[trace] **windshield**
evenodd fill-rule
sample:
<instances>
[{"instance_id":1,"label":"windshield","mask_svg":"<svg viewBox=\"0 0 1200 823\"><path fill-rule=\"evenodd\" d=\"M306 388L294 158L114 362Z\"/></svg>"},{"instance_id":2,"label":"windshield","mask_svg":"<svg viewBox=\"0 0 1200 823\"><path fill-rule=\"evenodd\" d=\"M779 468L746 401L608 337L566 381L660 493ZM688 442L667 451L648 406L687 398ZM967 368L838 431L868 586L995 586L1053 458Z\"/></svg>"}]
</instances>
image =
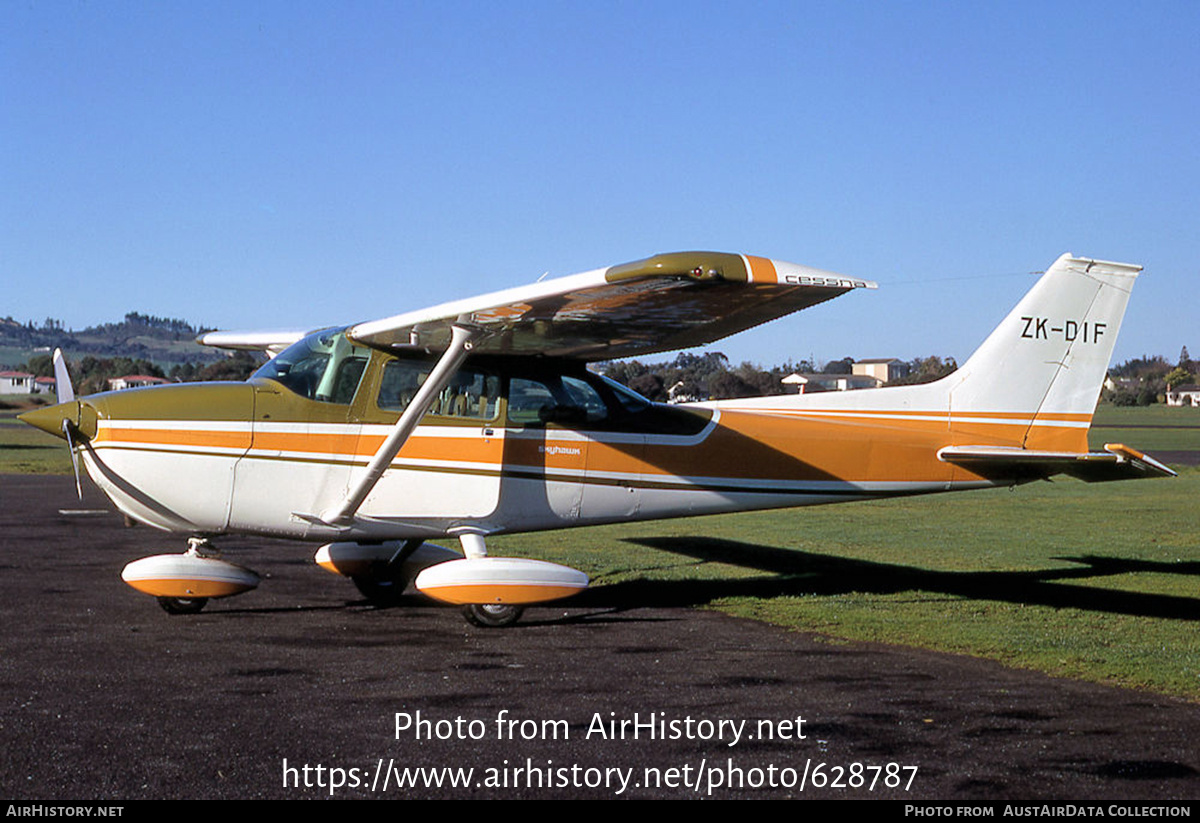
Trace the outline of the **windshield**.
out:
<instances>
[{"instance_id":1,"label":"windshield","mask_svg":"<svg viewBox=\"0 0 1200 823\"><path fill-rule=\"evenodd\" d=\"M306 398L326 402L350 404L369 359L369 350L352 344L344 335L345 328L333 328L317 332L294 344L256 371L252 377L270 379L280 383L290 390Z\"/></svg>"}]
</instances>

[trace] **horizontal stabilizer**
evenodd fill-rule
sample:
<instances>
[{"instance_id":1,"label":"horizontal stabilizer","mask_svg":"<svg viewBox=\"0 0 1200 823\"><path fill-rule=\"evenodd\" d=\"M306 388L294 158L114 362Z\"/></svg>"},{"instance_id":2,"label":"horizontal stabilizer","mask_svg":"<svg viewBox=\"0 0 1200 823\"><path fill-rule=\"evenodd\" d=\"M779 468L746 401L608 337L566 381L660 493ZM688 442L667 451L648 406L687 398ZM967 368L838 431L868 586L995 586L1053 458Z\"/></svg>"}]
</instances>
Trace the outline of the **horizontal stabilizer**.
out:
<instances>
[{"instance_id":1,"label":"horizontal stabilizer","mask_svg":"<svg viewBox=\"0 0 1200 823\"><path fill-rule=\"evenodd\" d=\"M952 446L941 449L938 453L939 459L961 467L986 479L1022 481L1047 478L1059 474L1066 474L1087 482L1095 482L1161 476L1176 476L1175 472L1155 459L1122 444L1106 444L1104 452L1063 452L1030 450L1008 447L980 446Z\"/></svg>"}]
</instances>

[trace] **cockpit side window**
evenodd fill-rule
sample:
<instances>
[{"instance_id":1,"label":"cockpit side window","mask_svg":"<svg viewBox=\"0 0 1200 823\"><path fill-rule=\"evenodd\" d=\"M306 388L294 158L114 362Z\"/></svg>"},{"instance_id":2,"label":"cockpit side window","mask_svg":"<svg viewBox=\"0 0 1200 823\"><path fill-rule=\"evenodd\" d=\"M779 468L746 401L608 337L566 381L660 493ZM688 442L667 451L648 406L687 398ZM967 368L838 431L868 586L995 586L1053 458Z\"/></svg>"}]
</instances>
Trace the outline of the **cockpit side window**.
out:
<instances>
[{"instance_id":1,"label":"cockpit side window","mask_svg":"<svg viewBox=\"0 0 1200 823\"><path fill-rule=\"evenodd\" d=\"M369 361L369 354L351 356L343 359L337 367L334 377L331 393L329 397L330 402L341 404L351 404L363 374ZM319 393L317 399L324 399Z\"/></svg>"}]
</instances>

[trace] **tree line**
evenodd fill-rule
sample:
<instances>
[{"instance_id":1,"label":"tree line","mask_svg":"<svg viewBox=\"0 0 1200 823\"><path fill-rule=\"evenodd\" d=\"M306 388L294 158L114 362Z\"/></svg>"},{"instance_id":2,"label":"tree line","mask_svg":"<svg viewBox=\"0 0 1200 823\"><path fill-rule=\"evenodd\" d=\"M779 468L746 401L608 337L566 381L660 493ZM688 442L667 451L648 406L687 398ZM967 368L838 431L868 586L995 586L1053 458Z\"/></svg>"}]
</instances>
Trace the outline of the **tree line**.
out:
<instances>
[{"instance_id":1,"label":"tree line","mask_svg":"<svg viewBox=\"0 0 1200 823\"><path fill-rule=\"evenodd\" d=\"M660 363L647 363L637 360L613 361L602 365L600 373L626 385L650 399L661 402L726 399L784 394L785 388L781 381L790 374L850 374L855 360L849 357L827 362L819 367L809 360L791 361L767 369L746 361L734 367L725 354L718 352L698 354L684 351L671 360ZM1179 386L1197 383L1200 378L1200 362L1192 360L1185 345L1175 365L1160 355L1133 358L1111 368L1108 373L1115 388L1105 387L1100 399L1119 405L1146 405L1165 402L1166 392ZM932 382L953 373L958 367L954 358L933 355L901 362L904 376L890 381L888 385L918 384Z\"/></svg>"},{"instance_id":2,"label":"tree line","mask_svg":"<svg viewBox=\"0 0 1200 823\"><path fill-rule=\"evenodd\" d=\"M746 361L734 367L723 352L680 352L671 360L660 363L644 363L638 360L611 361L601 365L600 372L657 402L727 399L785 394L783 379L791 374L850 374L854 360L848 357L824 363L819 368L809 360L791 361L766 369ZM243 381L261 365L261 359L247 352L237 352L211 364L181 363L166 370L145 358L86 356L68 363L78 394L106 391L110 379L137 373L178 382L225 380ZM1147 405L1164 401L1167 389L1198 382L1200 363L1191 359L1185 345L1176 364L1159 355L1133 358L1108 370L1115 388L1105 387L1101 398L1117 405ZM908 373L888 385L929 383L950 374L958 368L954 357L928 356L902 362ZM50 354L37 354L17 369L40 377L55 375Z\"/></svg>"},{"instance_id":3,"label":"tree line","mask_svg":"<svg viewBox=\"0 0 1200 823\"><path fill-rule=\"evenodd\" d=\"M819 367L809 360L790 361L767 369L746 361L734 367L725 354L718 352L697 353L681 352L672 360L661 363L644 363L638 360L611 361L601 366L602 374L633 389L649 399L660 402L727 399L784 394L786 390L782 380L793 373L808 374L850 374L855 360L849 357L827 362ZM955 371L958 363L951 357L931 356L904 362L906 376L892 381L890 385L932 382Z\"/></svg>"},{"instance_id":4,"label":"tree line","mask_svg":"<svg viewBox=\"0 0 1200 823\"><path fill-rule=\"evenodd\" d=\"M1191 360L1186 344L1181 350L1177 363L1173 365L1164 357L1160 355L1133 358L1109 370L1109 376L1115 387L1106 386L1101 398L1121 406L1148 405L1158 402L1165 402L1165 395L1168 390L1184 385L1195 384L1200 373L1200 362Z\"/></svg>"},{"instance_id":5,"label":"tree line","mask_svg":"<svg viewBox=\"0 0 1200 823\"><path fill-rule=\"evenodd\" d=\"M158 364L143 358L118 357L108 358L87 355L77 360L68 360L68 367L78 395L90 394L109 390L109 379L131 375L143 375L165 379L174 382L188 382L230 380L239 381L247 379L262 363L247 352L236 352L231 356L207 365L198 365L194 363L177 364L165 372ZM54 377L54 369L51 354L37 354L17 368L36 377Z\"/></svg>"}]
</instances>

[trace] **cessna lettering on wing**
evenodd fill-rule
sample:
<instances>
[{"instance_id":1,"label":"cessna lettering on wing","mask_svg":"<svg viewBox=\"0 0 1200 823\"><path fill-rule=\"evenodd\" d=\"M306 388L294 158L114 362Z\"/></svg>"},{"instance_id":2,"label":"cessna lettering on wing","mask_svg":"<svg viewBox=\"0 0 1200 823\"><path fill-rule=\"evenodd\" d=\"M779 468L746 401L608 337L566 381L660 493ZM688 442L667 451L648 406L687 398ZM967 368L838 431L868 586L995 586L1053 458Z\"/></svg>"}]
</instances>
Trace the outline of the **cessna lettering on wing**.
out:
<instances>
[{"instance_id":1,"label":"cessna lettering on wing","mask_svg":"<svg viewBox=\"0 0 1200 823\"><path fill-rule=\"evenodd\" d=\"M1081 323L1073 320L1061 321L1052 321L1046 318L1023 316L1024 326L1021 337L1029 339L1049 339L1050 335L1060 336L1069 343L1078 339L1085 343L1096 343L1104 334L1107 327L1107 323L1098 322L1090 323L1086 321Z\"/></svg>"},{"instance_id":2,"label":"cessna lettering on wing","mask_svg":"<svg viewBox=\"0 0 1200 823\"><path fill-rule=\"evenodd\" d=\"M823 286L841 288L868 288L865 281L839 277L828 277L792 274L785 274L783 279L788 285Z\"/></svg>"}]
</instances>

